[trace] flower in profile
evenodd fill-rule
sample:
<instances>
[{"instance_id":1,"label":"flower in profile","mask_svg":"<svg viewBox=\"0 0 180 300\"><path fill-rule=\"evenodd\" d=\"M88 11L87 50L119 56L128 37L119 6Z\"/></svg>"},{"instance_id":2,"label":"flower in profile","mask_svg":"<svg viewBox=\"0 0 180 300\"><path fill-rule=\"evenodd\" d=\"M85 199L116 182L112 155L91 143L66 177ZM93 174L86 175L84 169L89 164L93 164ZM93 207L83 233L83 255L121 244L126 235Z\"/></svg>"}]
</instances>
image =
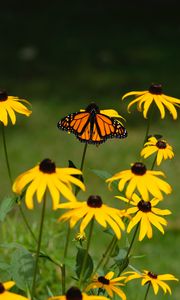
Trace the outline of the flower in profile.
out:
<instances>
[{"instance_id":1,"label":"flower in profile","mask_svg":"<svg viewBox=\"0 0 180 300\"><path fill-rule=\"evenodd\" d=\"M77 234L76 232L75 239L73 240L81 242L83 241L86 241L87 240L85 232L78 232Z\"/></svg>"},{"instance_id":2,"label":"flower in profile","mask_svg":"<svg viewBox=\"0 0 180 300\"><path fill-rule=\"evenodd\" d=\"M33 112L27 108L22 102L27 103L25 104L31 105L28 101L15 96L8 96L7 92L3 90L4 91L0 91L0 120L6 127L8 124L8 116L9 116L11 120L13 125L16 123L16 117L15 112L22 114L26 116L31 116L29 115Z\"/></svg>"},{"instance_id":3,"label":"flower in profile","mask_svg":"<svg viewBox=\"0 0 180 300\"><path fill-rule=\"evenodd\" d=\"M76 287L71 287L66 293L65 295L60 296L56 296L48 298L48 300L107 300L109 299L103 296L93 295L88 295L85 293L81 293L81 291Z\"/></svg>"},{"instance_id":4,"label":"flower in profile","mask_svg":"<svg viewBox=\"0 0 180 300\"><path fill-rule=\"evenodd\" d=\"M149 89L150 90L140 91L134 91L126 93L122 98L123 99L124 99L129 96L136 96L135 100L131 101L128 106L128 110L129 112L131 106L136 103L137 103L137 108L141 113L142 109L144 118L147 118L147 115L150 105L154 102L158 108L160 112L162 120L165 116L165 108L167 108L172 115L173 119L177 119L177 112L175 106L179 107L180 101L180 100L166 95L163 93L162 86L161 84L152 84ZM143 103L144 105L143 109L142 108Z\"/></svg>"},{"instance_id":5,"label":"flower in profile","mask_svg":"<svg viewBox=\"0 0 180 300\"><path fill-rule=\"evenodd\" d=\"M165 140L161 139L157 139L157 138L153 136L148 139L148 140L144 145L144 147L141 152L141 157L142 155L145 159L155 153L157 154L156 162L158 166L161 164L162 160L172 159L174 157L174 153L172 148Z\"/></svg>"},{"instance_id":6,"label":"flower in profile","mask_svg":"<svg viewBox=\"0 0 180 300\"><path fill-rule=\"evenodd\" d=\"M126 300L126 296L125 294L119 286L124 286L124 283L119 282L123 280L127 277L125 276L121 276L114 278L114 272L110 271L104 276L98 276L96 275L93 279L92 283L91 283L87 286L86 291L90 291L89 290L98 288L106 290L109 296L112 298L114 297L114 293L118 295L122 300Z\"/></svg>"},{"instance_id":7,"label":"flower in profile","mask_svg":"<svg viewBox=\"0 0 180 300\"><path fill-rule=\"evenodd\" d=\"M75 168L57 168L55 164L52 160L48 159L44 159L43 161L33 168L23 173L17 177L14 183L12 188L15 193L20 195L25 187L27 187L25 194L25 203L29 209L33 209L34 205L33 204L33 197L36 191L37 199L40 204L47 189L48 189L51 195L53 204L53 209L57 209L60 199L60 194L70 201L76 201L76 198L72 191L72 184L76 185L84 191L85 187L83 183L72 175L79 175L83 173Z\"/></svg>"},{"instance_id":8,"label":"flower in profile","mask_svg":"<svg viewBox=\"0 0 180 300\"><path fill-rule=\"evenodd\" d=\"M121 230L124 230L125 228L124 224L121 217L123 216L123 212L117 209L108 206L104 204L103 203L101 197L96 195L91 195L88 199L87 201L81 202L75 202L59 204L57 208L65 209L69 209L69 211L63 214L58 220L59 221L70 221L70 227L73 228L80 219L82 219L80 227L80 231L82 234L89 223L93 218L103 227L106 228L108 224L112 229L116 235L119 240L121 237Z\"/></svg>"},{"instance_id":9,"label":"flower in profile","mask_svg":"<svg viewBox=\"0 0 180 300\"><path fill-rule=\"evenodd\" d=\"M1 281L0 284L0 300L27 300L29 299L25 297L21 295L20 295L10 292L9 293L9 289L11 289L15 284L15 282L13 281L9 281L2 283Z\"/></svg>"},{"instance_id":10,"label":"flower in profile","mask_svg":"<svg viewBox=\"0 0 180 300\"><path fill-rule=\"evenodd\" d=\"M172 293L170 288L168 284L165 282L163 281L168 281L173 280L178 281L177 277L176 279L172 274L167 274L157 275L149 271L145 270L143 270L143 273L139 273L134 271L125 272L124 275L130 274L125 281L126 282L127 282L134 279L142 279L141 284L143 286L149 283L152 287L156 296L159 290L159 287L162 288L165 294L166 294L168 291L170 295Z\"/></svg>"},{"instance_id":11,"label":"flower in profile","mask_svg":"<svg viewBox=\"0 0 180 300\"><path fill-rule=\"evenodd\" d=\"M149 199L149 193L153 195L155 197L159 199L163 199L162 191L167 194L170 194L172 190L171 186L168 183L161 179L156 176L165 176L163 172L159 171L157 171L147 170L146 166L142 163L141 162L137 162L132 165L130 170L125 170L117 173L110 178L105 181L109 183L108 184L109 188L111 188L111 183L114 181L119 180L118 187L118 189L122 192L127 182L126 195L126 196L129 200L136 188L137 189L141 195L143 200L148 201Z\"/></svg>"},{"instance_id":12,"label":"flower in profile","mask_svg":"<svg viewBox=\"0 0 180 300\"><path fill-rule=\"evenodd\" d=\"M134 194L133 193L132 200L130 200L120 196L115 197L126 202L134 206L132 207L127 209L127 213L131 215L131 214L135 214L130 221L127 228L127 233L130 233L134 226L139 223L140 225L139 237L139 241L142 241L146 235L150 239L152 238L153 234L151 223L153 225L160 231L164 234L164 230L162 225L167 226L167 221L161 216L170 215L171 211L167 209L163 209L156 208L156 206L159 202L160 200L155 198L150 201L145 201L141 199L138 195Z\"/></svg>"}]
</instances>

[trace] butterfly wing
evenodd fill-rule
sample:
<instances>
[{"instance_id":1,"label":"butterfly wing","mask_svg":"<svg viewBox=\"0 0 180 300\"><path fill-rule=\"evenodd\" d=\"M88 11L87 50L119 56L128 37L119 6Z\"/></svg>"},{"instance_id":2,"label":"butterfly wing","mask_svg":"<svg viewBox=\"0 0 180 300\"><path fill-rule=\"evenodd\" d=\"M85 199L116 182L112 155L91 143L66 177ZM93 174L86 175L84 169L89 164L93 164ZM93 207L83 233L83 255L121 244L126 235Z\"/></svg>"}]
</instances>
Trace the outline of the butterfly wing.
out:
<instances>
[{"instance_id":1,"label":"butterfly wing","mask_svg":"<svg viewBox=\"0 0 180 300\"><path fill-rule=\"evenodd\" d=\"M90 115L88 112L76 112L78 113L73 113L69 115L68 115L61 120L59 121L57 125L59 129L60 129L74 133L76 135L82 134L85 128L88 124L88 122Z\"/></svg>"},{"instance_id":2,"label":"butterfly wing","mask_svg":"<svg viewBox=\"0 0 180 300\"><path fill-rule=\"evenodd\" d=\"M106 141L106 139L111 138L124 138L127 136L127 132L125 128L123 127L119 121L113 118L107 116L100 113L99 114L98 112L92 122L89 118L89 121L87 125L84 129L82 133L83 134L78 135L77 137L80 141L89 143L90 144L100 144ZM93 128L92 130L90 129Z\"/></svg>"},{"instance_id":3,"label":"butterfly wing","mask_svg":"<svg viewBox=\"0 0 180 300\"><path fill-rule=\"evenodd\" d=\"M124 138L128 135L126 130L117 119L109 117L103 114L99 113L93 114L89 112L85 111L81 112L73 113L67 116L58 122L58 128L74 133L81 142L85 142L91 144L100 144L104 142L109 138Z\"/></svg>"}]
</instances>

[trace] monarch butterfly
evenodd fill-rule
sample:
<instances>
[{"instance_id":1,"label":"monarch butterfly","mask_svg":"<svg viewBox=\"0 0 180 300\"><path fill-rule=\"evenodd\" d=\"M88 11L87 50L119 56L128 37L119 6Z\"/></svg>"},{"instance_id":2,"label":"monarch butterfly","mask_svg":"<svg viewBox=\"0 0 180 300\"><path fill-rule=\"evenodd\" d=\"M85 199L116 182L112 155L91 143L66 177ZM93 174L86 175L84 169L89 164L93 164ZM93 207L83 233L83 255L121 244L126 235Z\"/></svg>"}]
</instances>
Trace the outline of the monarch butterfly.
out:
<instances>
[{"instance_id":1,"label":"monarch butterfly","mask_svg":"<svg viewBox=\"0 0 180 300\"><path fill-rule=\"evenodd\" d=\"M72 113L68 115L59 121L57 125L59 129L66 130L66 131L74 133L79 140L86 143L91 144L100 144L104 142L109 138L124 138L128 135L126 130L117 119L113 118L101 113L99 107L94 103L90 103L84 111L76 112L77 113Z\"/></svg>"}]
</instances>

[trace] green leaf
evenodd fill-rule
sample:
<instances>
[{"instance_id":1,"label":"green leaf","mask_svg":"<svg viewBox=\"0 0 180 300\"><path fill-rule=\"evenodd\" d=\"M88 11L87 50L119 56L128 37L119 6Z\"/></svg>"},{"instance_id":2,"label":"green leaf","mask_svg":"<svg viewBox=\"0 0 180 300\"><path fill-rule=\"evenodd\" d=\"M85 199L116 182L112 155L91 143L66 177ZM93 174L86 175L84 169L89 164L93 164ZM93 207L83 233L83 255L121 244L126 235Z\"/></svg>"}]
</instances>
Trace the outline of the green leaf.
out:
<instances>
[{"instance_id":1,"label":"green leaf","mask_svg":"<svg viewBox=\"0 0 180 300\"><path fill-rule=\"evenodd\" d=\"M14 206L16 202L16 197L12 196L14 197L7 197L3 199L0 205L0 221L4 221L5 218L7 214L11 211Z\"/></svg>"},{"instance_id":2,"label":"green leaf","mask_svg":"<svg viewBox=\"0 0 180 300\"><path fill-rule=\"evenodd\" d=\"M85 249L77 247L79 248L77 248L78 250L76 258L76 274L79 279L80 277L80 276L84 259L84 258L86 251ZM90 255L88 253L86 264L84 270L83 282L84 281L90 277L93 271L93 261Z\"/></svg>"},{"instance_id":3,"label":"green leaf","mask_svg":"<svg viewBox=\"0 0 180 300\"><path fill-rule=\"evenodd\" d=\"M108 172L103 170L91 169L92 173L96 174L96 175L104 180L105 180L113 176L112 174ZM118 183L117 181L113 181L111 184L112 188L118 191Z\"/></svg>"},{"instance_id":4,"label":"green leaf","mask_svg":"<svg viewBox=\"0 0 180 300\"><path fill-rule=\"evenodd\" d=\"M11 277L11 272L10 265L2 261L2 263L0 260L0 280L1 282L8 281Z\"/></svg>"},{"instance_id":5,"label":"green leaf","mask_svg":"<svg viewBox=\"0 0 180 300\"><path fill-rule=\"evenodd\" d=\"M25 291L30 287L32 286L33 273L34 267L34 263L35 261L31 253L26 249L22 247L20 248L15 250L12 255L11 262L11 275L17 286L21 289Z\"/></svg>"},{"instance_id":6,"label":"green leaf","mask_svg":"<svg viewBox=\"0 0 180 300\"><path fill-rule=\"evenodd\" d=\"M114 258L115 263L114 266L116 265L119 269L120 273L128 266L129 262L129 258L127 257L127 253L128 249L126 248L121 248L120 250L119 248L119 253Z\"/></svg>"}]
</instances>

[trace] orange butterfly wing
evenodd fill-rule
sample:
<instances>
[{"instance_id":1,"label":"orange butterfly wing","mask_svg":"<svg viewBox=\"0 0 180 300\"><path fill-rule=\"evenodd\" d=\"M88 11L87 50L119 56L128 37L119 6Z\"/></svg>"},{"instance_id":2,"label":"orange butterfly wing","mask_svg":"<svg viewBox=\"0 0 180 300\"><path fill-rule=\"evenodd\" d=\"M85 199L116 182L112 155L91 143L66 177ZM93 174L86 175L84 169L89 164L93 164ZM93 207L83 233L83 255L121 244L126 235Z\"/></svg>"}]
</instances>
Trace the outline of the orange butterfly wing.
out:
<instances>
[{"instance_id":1,"label":"orange butterfly wing","mask_svg":"<svg viewBox=\"0 0 180 300\"><path fill-rule=\"evenodd\" d=\"M85 142L91 144L100 144L104 142L109 138L124 138L127 136L127 132L125 128L121 125L119 121L115 119L100 113L96 113L95 115L91 115L91 112L80 112L71 114L67 116L58 122L58 128L74 133L81 142Z\"/></svg>"}]
</instances>

